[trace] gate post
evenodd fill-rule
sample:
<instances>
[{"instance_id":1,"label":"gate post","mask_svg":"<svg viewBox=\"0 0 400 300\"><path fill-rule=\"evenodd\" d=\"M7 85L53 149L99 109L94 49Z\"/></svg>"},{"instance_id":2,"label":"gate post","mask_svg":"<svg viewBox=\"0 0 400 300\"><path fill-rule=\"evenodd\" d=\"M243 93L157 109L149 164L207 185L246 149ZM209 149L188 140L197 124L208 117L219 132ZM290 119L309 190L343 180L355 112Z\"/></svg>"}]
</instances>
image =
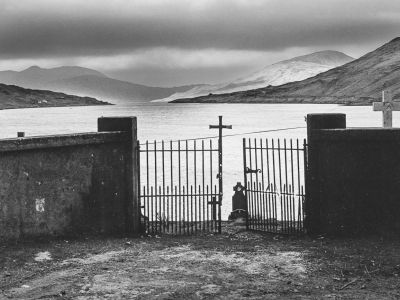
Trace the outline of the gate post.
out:
<instances>
[{"instance_id":1,"label":"gate post","mask_svg":"<svg viewBox=\"0 0 400 300\"><path fill-rule=\"evenodd\" d=\"M129 137L128 152L128 156L126 168L126 182L127 192L126 207L125 224L127 233L140 234L140 214L139 184L138 152L139 144L137 138L137 117L102 117L98 119L98 132L117 131L122 131L127 132Z\"/></svg>"},{"instance_id":2,"label":"gate post","mask_svg":"<svg viewBox=\"0 0 400 300\"><path fill-rule=\"evenodd\" d=\"M320 196L319 188L322 183L320 182L319 169L319 143L314 136L317 131L323 129L333 129L346 128L346 115L344 114L324 113L326 114L307 114L307 137L308 149L307 153L308 159L308 167L306 171L306 177L305 184L306 196L304 206L304 211L305 215L304 226L309 234L319 234L320 232L321 217L320 212L323 205L323 200Z\"/></svg>"}]
</instances>

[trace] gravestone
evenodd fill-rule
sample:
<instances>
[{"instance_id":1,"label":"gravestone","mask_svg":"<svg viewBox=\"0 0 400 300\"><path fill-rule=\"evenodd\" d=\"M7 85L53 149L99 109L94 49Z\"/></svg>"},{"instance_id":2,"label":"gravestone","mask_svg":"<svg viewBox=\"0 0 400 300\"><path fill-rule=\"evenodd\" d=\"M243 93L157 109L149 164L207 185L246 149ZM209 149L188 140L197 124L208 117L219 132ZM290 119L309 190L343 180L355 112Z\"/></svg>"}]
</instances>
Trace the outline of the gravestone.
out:
<instances>
[{"instance_id":1,"label":"gravestone","mask_svg":"<svg viewBox=\"0 0 400 300\"><path fill-rule=\"evenodd\" d=\"M382 102L374 102L373 105L373 111L382 111L383 117L383 127L386 128L392 128L392 112L395 111L400 111L400 102L394 102L392 99L391 93L386 90L382 92Z\"/></svg>"},{"instance_id":2,"label":"gravestone","mask_svg":"<svg viewBox=\"0 0 400 300\"><path fill-rule=\"evenodd\" d=\"M239 218L246 218L247 216L247 208L246 197L244 193L245 189L241 184L239 181L233 188L234 192L235 192L233 196L232 197L232 211L229 217L229 220L235 220Z\"/></svg>"}]
</instances>

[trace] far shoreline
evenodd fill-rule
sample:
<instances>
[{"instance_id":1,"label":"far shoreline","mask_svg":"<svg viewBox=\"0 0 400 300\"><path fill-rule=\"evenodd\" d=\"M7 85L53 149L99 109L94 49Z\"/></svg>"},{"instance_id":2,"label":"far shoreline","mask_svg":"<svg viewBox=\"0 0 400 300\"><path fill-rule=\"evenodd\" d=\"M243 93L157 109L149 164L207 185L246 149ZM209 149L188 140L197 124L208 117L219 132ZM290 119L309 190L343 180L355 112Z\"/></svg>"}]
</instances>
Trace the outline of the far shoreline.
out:
<instances>
[{"instance_id":1,"label":"far shoreline","mask_svg":"<svg viewBox=\"0 0 400 300\"><path fill-rule=\"evenodd\" d=\"M1 107L1 103L0 106L0 111L7 110L27 109L31 109L38 108L36 109L45 108L52 108L71 107L79 107L106 106L116 105L117 104L106 102L102 103L96 104L81 104L73 105L75 104L69 105L55 105L35 106L15 107Z\"/></svg>"}]
</instances>

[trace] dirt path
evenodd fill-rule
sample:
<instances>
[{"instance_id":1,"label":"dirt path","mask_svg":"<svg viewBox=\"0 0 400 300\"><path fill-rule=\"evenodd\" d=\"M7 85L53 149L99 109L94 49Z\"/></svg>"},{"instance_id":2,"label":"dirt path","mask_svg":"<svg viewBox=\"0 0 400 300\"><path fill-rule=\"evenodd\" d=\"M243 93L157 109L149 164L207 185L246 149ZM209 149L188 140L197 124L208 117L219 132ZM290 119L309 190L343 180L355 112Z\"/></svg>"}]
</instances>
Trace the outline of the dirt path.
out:
<instances>
[{"instance_id":1,"label":"dirt path","mask_svg":"<svg viewBox=\"0 0 400 300\"><path fill-rule=\"evenodd\" d=\"M130 239L108 239L94 238L69 241L55 241L40 243L28 243L1 247L0 274L1 285L0 298L21 299L127 299L131 298L146 299L280 299L400 299L400 241L375 239L361 240L336 240L300 238L289 238L231 230L221 235L214 235L191 237L170 237Z\"/></svg>"}]
</instances>

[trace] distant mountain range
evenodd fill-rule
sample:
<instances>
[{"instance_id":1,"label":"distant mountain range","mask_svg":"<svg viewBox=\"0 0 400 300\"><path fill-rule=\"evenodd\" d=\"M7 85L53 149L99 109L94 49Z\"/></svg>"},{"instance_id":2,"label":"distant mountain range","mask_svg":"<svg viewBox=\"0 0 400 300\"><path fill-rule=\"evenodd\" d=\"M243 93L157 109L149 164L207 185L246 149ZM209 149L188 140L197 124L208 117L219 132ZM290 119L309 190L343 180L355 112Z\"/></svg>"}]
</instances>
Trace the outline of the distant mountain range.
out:
<instances>
[{"instance_id":1,"label":"distant mountain range","mask_svg":"<svg viewBox=\"0 0 400 300\"><path fill-rule=\"evenodd\" d=\"M44 90L38 90L26 89L18 86L10 85L0 84L0 109L30 108L37 107L71 106L101 105L109 105L109 103L96 100L96 99L88 97L80 97Z\"/></svg>"},{"instance_id":2,"label":"distant mountain range","mask_svg":"<svg viewBox=\"0 0 400 300\"><path fill-rule=\"evenodd\" d=\"M50 90L76 95L93 97L115 103L123 101L146 101L168 97L174 93L183 92L199 85L193 85L167 88L147 86L110 78L100 72L90 69L74 66L65 66L56 68L48 69L41 68L37 66L33 66L23 71L0 71L0 83L20 86L26 88Z\"/></svg>"},{"instance_id":3,"label":"distant mountain range","mask_svg":"<svg viewBox=\"0 0 400 300\"><path fill-rule=\"evenodd\" d=\"M203 96L190 99L179 99L172 102L237 103L333 103L352 105L367 105L374 101L380 100L382 90L386 89L391 91L395 98L400 96L400 38L396 38L377 49L355 60L312 77L304 80L289 83L278 86L269 86L257 89L224 94Z\"/></svg>"},{"instance_id":4,"label":"distant mountain range","mask_svg":"<svg viewBox=\"0 0 400 300\"><path fill-rule=\"evenodd\" d=\"M353 58L341 52L328 50L313 53L306 55L297 57L279 62L265 67L257 72L231 82L215 85L205 85L195 87L182 93L176 93L165 99L155 101L169 101L180 98L188 98L212 94L218 94L229 93L254 89L272 85L275 86L290 82L302 80L313 76L320 73L349 62L353 60Z\"/></svg>"}]
</instances>

